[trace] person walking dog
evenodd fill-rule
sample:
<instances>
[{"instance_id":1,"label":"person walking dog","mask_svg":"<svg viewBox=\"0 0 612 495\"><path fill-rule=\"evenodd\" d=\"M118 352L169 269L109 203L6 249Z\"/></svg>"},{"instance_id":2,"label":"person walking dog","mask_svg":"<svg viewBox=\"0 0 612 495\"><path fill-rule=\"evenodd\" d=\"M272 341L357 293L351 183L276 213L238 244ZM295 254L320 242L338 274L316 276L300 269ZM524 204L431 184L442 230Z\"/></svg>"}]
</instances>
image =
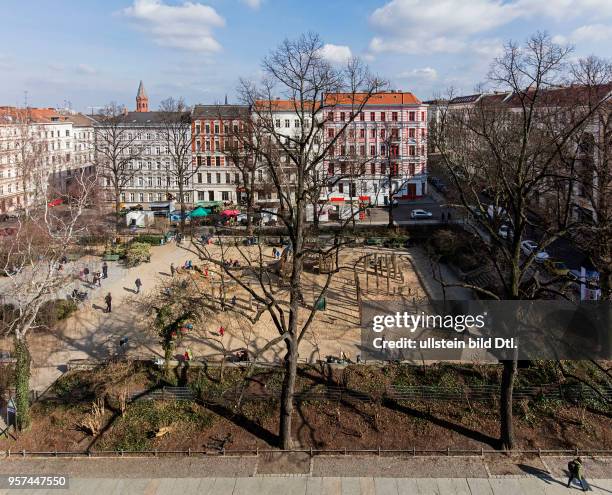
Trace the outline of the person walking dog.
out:
<instances>
[{"instance_id":1,"label":"person walking dog","mask_svg":"<svg viewBox=\"0 0 612 495\"><path fill-rule=\"evenodd\" d=\"M585 485L584 470L582 463L582 458L578 457L568 463L569 477L567 485L567 488L570 488L573 480L575 479L579 482L581 487L583 491L588 491Z\"/></svg>"}]
</instances>

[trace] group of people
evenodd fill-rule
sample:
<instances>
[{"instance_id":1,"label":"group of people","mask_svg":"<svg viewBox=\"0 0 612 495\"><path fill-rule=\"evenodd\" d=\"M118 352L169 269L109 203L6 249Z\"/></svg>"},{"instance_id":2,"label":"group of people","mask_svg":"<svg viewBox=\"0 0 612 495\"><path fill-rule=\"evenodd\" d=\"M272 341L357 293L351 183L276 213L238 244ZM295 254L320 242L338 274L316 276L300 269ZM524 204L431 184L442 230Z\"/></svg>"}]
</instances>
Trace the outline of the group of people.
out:
<instances>
[{"instance_id":1,"label":"group of people","mask_svg":"<svg viewBox=\"0 0 612 495\"><path fill-rule=\"evenodd\" d=\"M224 267L228 268L235 267L233 268L239 267L241 266L239 260L235 259L237 260L228 259L230 260L225 260L223 261Z\"/></svg>"}]
</instances>

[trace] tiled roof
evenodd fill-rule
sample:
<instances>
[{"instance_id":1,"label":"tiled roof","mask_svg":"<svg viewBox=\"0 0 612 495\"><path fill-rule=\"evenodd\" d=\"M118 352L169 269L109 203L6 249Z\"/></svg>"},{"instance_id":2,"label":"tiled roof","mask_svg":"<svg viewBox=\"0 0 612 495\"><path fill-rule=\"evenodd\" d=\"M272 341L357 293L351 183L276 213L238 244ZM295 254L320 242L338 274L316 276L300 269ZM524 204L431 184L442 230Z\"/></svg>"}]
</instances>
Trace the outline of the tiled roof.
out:
<instances>
[{"instance_id":1,"label":"tiled roof","mask_svg":"<svg viewBox=\"0 0 612 495\"><path fill-rule=\"evenodd\" d=\"M300 108L301 102L293 100L274 99L276 100L257 100L255 103L255 107L261 110L270 111L295 111ZM304 101L303 103L306 110L309 110L312 104L312 101ZM316 107L317 109L319 105L317 103Z\"/></svg>"},{"instance_id":2,"label":"tiled roof","mask_svg":"<svg viewBox=\"0 0 612 495\"><path fill-rule=\"evenodd\" d=\"M384 92L370 95L368 99L368 93L335 93L327 94L325 100L327 105L341 104L342 105L360 105L367 99L366 105L410 105L423 103L415 95L409 92Z\"/></svg>"},{"instance_id":3,"label":"tiled roof","mask_svg":"<svg viewBox=\"0 0 612 495\"><path fill-rule=\"evenodd\" d=\"M238 119L247 117L249 113L249 108L245 105L231 105L220 104L216 105L195 105L192 112L192 119Z\"/></svg>"}]
</instances>

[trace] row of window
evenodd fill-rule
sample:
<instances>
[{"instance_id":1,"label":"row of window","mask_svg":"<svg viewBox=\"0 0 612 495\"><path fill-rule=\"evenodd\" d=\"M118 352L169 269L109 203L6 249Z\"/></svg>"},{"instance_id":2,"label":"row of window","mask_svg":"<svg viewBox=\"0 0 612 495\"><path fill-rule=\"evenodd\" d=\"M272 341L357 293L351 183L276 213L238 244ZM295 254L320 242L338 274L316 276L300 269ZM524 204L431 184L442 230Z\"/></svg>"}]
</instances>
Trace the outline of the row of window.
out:
<instances>
[{"instance_id":1,"label":"row of window","mask_svg":"<svg viewBox=\"0 0 612 495\"><path fill-rule=\"evenodd\" d=\"M366 164L360 164L356 170L351 170L351 167L344 163L329 163L327 167L328 174L329 176L340 175L364 175L367 171L372 175L390 175L395 176L399 175L400 168L400 164L396 163L392 163L388 164L384 162L378 163L373 162L366 166ZM408 165L407 171L409 175L415 175L417 172L417 167L413 162ZM425 167L421 166L419 169L420 173L424 173Z\"/></svg>"},{"instance_id":2,"label":"row of window","mask_svg":"<svg viewBox=\"0 0 612 495\"><path fill-rule=\"evenodd\" d=\"M384 122L387 121L387 117L390 117L390 121L395 122L399 122L399 112L395 111L388 112L384 111L378 112L373 111L367 112L369 115L369 121L373 122L378 121ZM353 120L353 112L347 112L341 111L339 112L329 111L327 115L327 120L332 122L336 121L343 122ZM408 111L408 122L417 122L420 113L420 121L425 122L426 120L426 112ZM357 121L366 121L366 112L362 111L358 115L354 120Z\"/></svg>"},{"instance_id":3,"label":"row of window","mask_svg":"<svg viewBox=\"0 0 612 495\"><path fill-rule=\"evenodd\" d=\"M369 155L366 155L366 145L360 145L358 149L356 145L351 145L347 146L343 144L337 147L331 146L329 152L329 156L381 156L385 157L387 154L387 147L384 143L378 146L374 144L370 145L369 150ZM412 157L421 156L425 156L425 148L424 144L419 147L411 144L408 148L408 156ZM400 157L400 148L398 144L394 144L389 146L388 150L391 157ZM376 150L380 150L379 154ZM420 155L418 152L420 149Z\"/></svg>"},{"instance_id":4,"label":"row of window","mask_svg":"<svg viewBox=\"0 0 612 495\"><path fill-rule=\"evenodd\" d=\"M378 136L384 140L387 136L387 129L384 128L380 129L371 128L368 133L370 138L374 139ZM408 139L416 139L417 133L417 128L408 128ZM391 128L390 137L393 139L399 139L399 128ZM344 133L348 132L349 139L355 139L357 134L355 128L351 128L347 131L345 128ZM336 128L328 128L327 133L327 138L333 138L336 134ZM359 128L359 138L366 138L366 128ZM424 140L426 133L425 128L420 128L420 137Z\"/></svg>"},{"instance_id":5,"label":"row of window","mask_svg":"<svg viewBox=\"0 0 612 495\"><path fill-rule=\"evenodd\" d=\"M240 177L239 173L234 173L233 181L230 173L227 171L224 175L225 182L222 182L223 175L217 171L214 176L216 180L214 183L219 184L223 183L228 184L240 184ZM197 173L196 178L196 182L199 184L205 183L212 184L213 174L211 173ZM202 181L206 178L206 182Z\"/></svg>"},{"instance_id":6,"label":"row of window","mask_svg":"<svg viewBox=\"0 0 612 495\"><path fill-rule=\"evenodd\" d=\"M147 193L143 192L130 192L121 194L121 201L125 203L127 199L131 203L140 202L138 203L151 202L160 202L166 200L166 194L161 192L152 193L152 192ZM218 192L210 190L212 191L197 191L197 200L202 201L206 200L211 201L221 200L222 201L231 201L231 191L222 191ZM191 202L191 193L184 193L184 199L187 204Z\"/></svg>"},{"instance_id":7,"label":"row of window","mask_svg":"<svg viewBox=\"0 0 612 495\"><path fill-rule=\"evenodd\" d=\"M219 123L215 123L212 125L209 123L205 123L204 128L204 134L211 134L211 129L214 134L220 134L221 124ZM233 133L237 134L239 131L239 125L236 123L234 123L232 128L230 128L230 124L226 123L222 125L224 134L230 134L230 129L232 129ZM198 135L202 132L202 127L200 123L196 123L195 128L195 134Z\"/></svg>"}]
</instances>

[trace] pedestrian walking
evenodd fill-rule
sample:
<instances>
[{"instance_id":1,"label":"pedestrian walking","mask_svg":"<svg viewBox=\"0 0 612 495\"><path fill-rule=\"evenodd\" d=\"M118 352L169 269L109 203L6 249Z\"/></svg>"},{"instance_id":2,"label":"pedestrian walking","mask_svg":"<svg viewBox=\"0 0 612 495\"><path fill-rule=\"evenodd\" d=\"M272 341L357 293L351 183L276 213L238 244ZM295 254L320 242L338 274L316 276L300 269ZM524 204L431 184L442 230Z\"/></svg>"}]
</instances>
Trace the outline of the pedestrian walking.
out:
<instances>
[{"instance_id":1,"label":"pedestrian walking","mask_svg":"<svg viewBox=\"0 0 612 495\"><path fill-rule=\"evenodd\" d=\"M218 332L221 337L223 337L224 336L225 330L223 326L220 326Z\"/></svg>"},{"instance_id":2,"label":"pedestrian walking","mask_svg":"<svg viewBox=\"0 0 612 495\"><path fill-rule=\"evenodd\" d=\"M569 477L567 487L570 488L573 480L575 479L579 482L581 486L583 491L588 491L585 484L584 471L581 458L578 457L568 463Z\"/></svg>"},{"instance_id":3,"label":"pedestrian walking","mask_svg":"<svg viewBox=\"0 0 612 495\"><path fill-rule=\"evenodd\" d=\"M108 278L108 265L106 261L105 261L102 266L102 275L104 279Z\"/></svg>"},{"instance_id":4,"label":"pedestrian walking","mask_svg":"<svg viewBox=\"0 0 612 495\"><path fill-rule=\"evenodd\" d=\"M176 270L176 269L173 263L171 263L170 266L171 276L174 277Z\"/></svg>"},{"instance_id":5,"label":"pedestrian walking","mask_svg":"<svg viewBox=\"0 0 612 495\"><path fill-rule=\"evenodd\" d=\"M105 297L106 308L106 312L109 313L113 312L112 311L112 297L110 291Z\"/></svg>"},{"instance_id":6,"label":"pedestrian walking","mask_svg":"<svg viewBox=\"0 0 612 495\"><path fill-rule=\"evenodd\" d=\"M142 287L142 283L140 279L141 278L137 278L135 282L136 289L136 293L139 293L140 291L141 285Z\"/></svg>"},{"instance_id":7,"label":"pedestrian walking","mask_svg":"<svg viewBox=\"0 0 612 495\"><path fill-rule=\"evenodd\" d=\"M86 266L83 271L84 276L86 283L88 280L88 276L90 272L88 268Z\"/></svg>"},{"instance_id":8,"label":"pedestrian walking","mask_svg":"<svg viewBox=\"0 0 612 495\"><path fill-rule=\"evenodd\" d=\"M234 295L231 300L232 307L233 306L237 305L236 304L236 300L237 301L236 295Z\"/></svg>"},{"instance_id":9,"label":"pedestrian walking","mask_svg":"<svg viewBox=\"0 0 612 495\"><path fill-rule=\"evenodd\" d=\"M100 286L100 276L98 272L94 272L93 277L93 282L92 280L93 285L97 285Z\"/></svg>"}]
</instances>

